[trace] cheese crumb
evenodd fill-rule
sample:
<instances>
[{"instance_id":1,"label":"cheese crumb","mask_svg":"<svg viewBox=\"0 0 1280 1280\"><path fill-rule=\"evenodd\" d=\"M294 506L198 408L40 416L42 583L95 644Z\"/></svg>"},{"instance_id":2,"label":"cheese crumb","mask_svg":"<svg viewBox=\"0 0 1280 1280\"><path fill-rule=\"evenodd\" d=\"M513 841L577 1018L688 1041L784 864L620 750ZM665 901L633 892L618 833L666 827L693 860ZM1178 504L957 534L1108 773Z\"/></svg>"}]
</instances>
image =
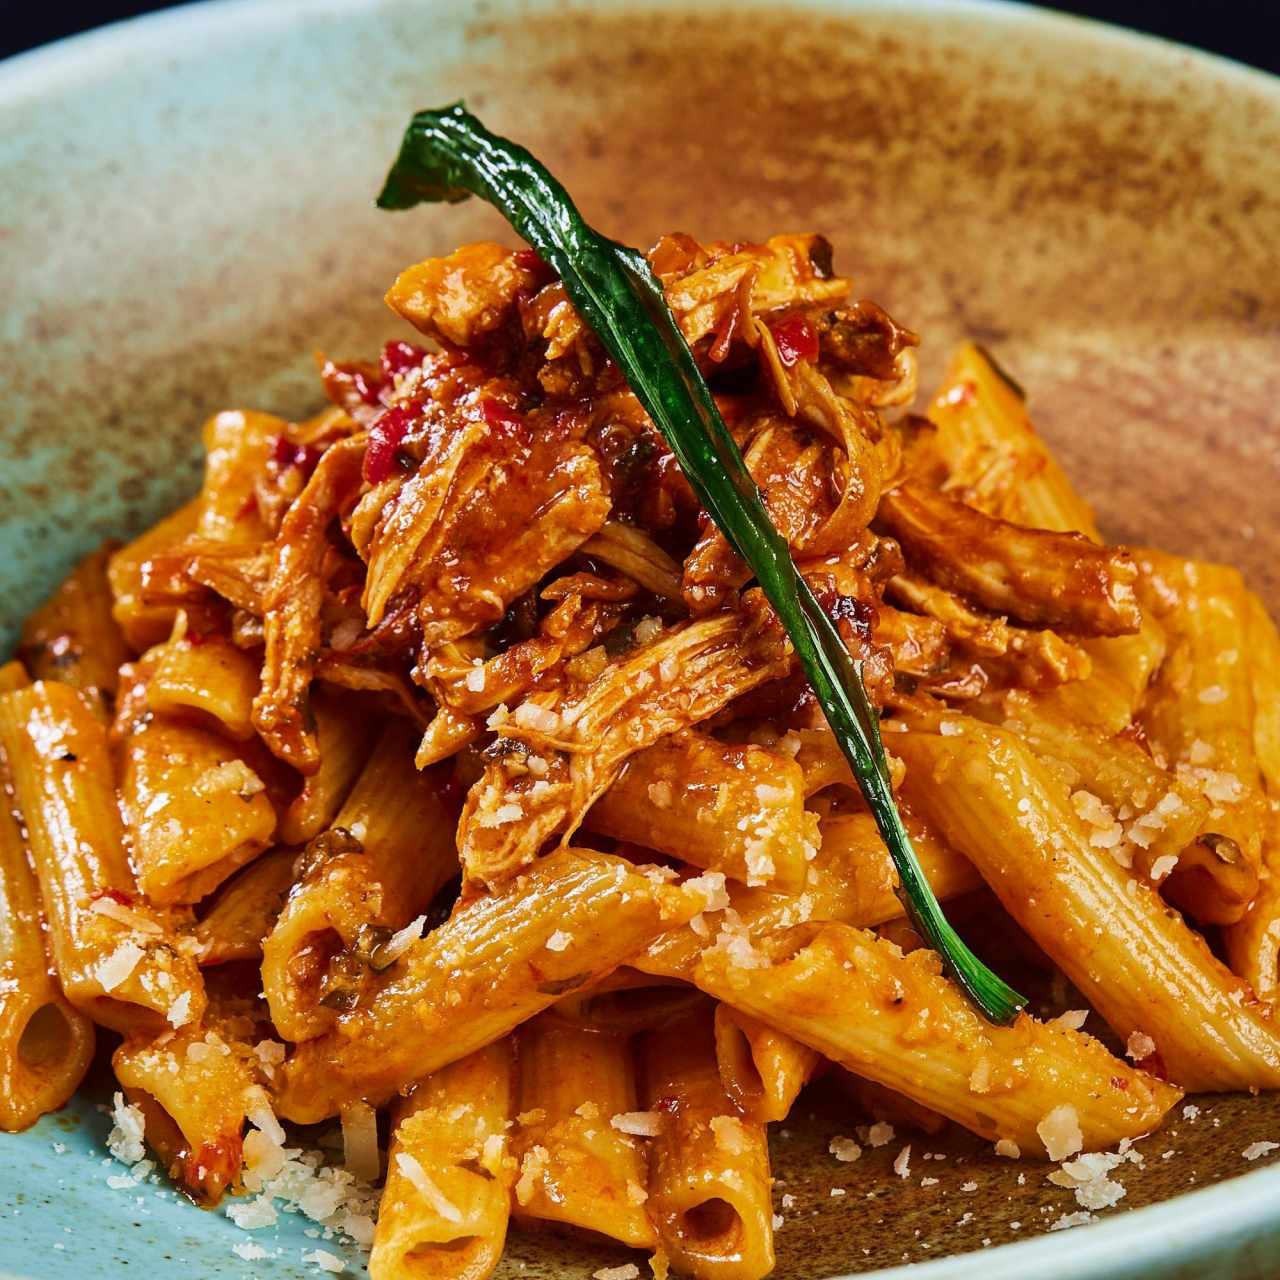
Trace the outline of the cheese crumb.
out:
<instances>
[{"instance_id":1,"label":"cheese crumb","mask_svg":"<svg viewBox=\"0 0 1280 1280\"><path fill-rule=\"evenodd\" d=\"M462 1213L443 1193L414 1156L404 1152L398 1152L395 1157L396 1165L401 1173L415 1188L433 1211L447 1221L455 1224L462 1222Z\"/></svg>"},{"instance_id":2,"label":"cheese crumb","mask_svg":"<svg viewBox=\"0 0 1280 1280\"><path fill-rule=\"evenodd\" d=\"M911 1145L907 1144L899 1152L893 1163L893 1170L901 1179L909 1176Z\"/></svg>"},{"instance_id":3,"label":"cheese crumb","mask_svg":"<svg viewBox=\"0 0 1280 1280\"><path fill-rule=\"evenodd\" d=\"M717 1147L733 1155L741 1154L749 1148L749 1139L742 1122L735 1117L720 1114L710 1119L710 1127L713 1133Z\"/></svg>"},{"instance_id":4,"label":"cheese crumb","mask_svg":"<svg viewBox=\"0 0 1280 1280\"><path fill-rule=\"evenodd\" d=\"M1053 1020L1053 1024L1073 1031L1078 1031L1082 1029L1087 1019L1089 1010L1084 1009L1066 1011Z\"/></svg>"},{"instance_id":5,"label":"cheese crumb","mask_svg":"<svg viewBox=\"0 0 1280 1280\"><path fill-rule=\"evenodd\" d=\"M838 1136L832 1138L829 1144L829 1151L839 1162L853 1162L860 1158L862 1151L861 1145L849 1138Z\"/></svg>"},{"instance_id":6,"label":"cheese crumb","mask_svg":"<svg viewBox=\"0 0 1280 1280\"><path fill-rule=\"evenodd\" d=\"M566 932L561 930L557 930L548 938L545 945L548 950L555 952L562 952L568 948L572 941L572 937Z\"/></svg>"},{"instance_id":7,"label":"cheese crumb","mask_svg":"<svg viewBox=\"0 0 1280 1280\"><path fill-rule=\"evenodd\" d=\"M325 1272L337 1274L345 1270L345 1265L341 1258L326 1250L317 1249L307 1253L303 1253L301 1261L312 1263Z\"/></svg>"},{"instance_id":8,"label":"cheese crumb","mask_svg":"<svg viewBox=\"0 0 1280 1280\"><path fill-rule=\"evenodd\" d=\"M1242 1151L1243 1158L1249 1161L1253 1161L1279 1148L1280 1143L1268 1141L1259 1141L1251 1144Z\"/></svg>"},{"instance_id":9,"label":"cheese crumb","mask_svg":"<svg viewBox=\"0 0 1280 1280\"><path fill-rule=\"evenodd\" d=\"M110 992L118 988L128 979L145 955L145 951L132 941L126 940L117 946L115 950L101 961L97 968L97 977L104 991Z\"/></svg>"},{"instance_id":10,"label":"cheese crumb","mask_svg":"<svg viewBox=\"0 0 1280 1280\"><path fill-rule=\"evenodd\" d=\"M619 1266L602 1268L592 1273L593 1280L637 1280L640 1274L638 1266L633 1263L627 1263Z\"/></svg>"},{"instance_id":11,"label":"cheese crumb","mask_svg":"<svg viewBox=\"0 0 1280 1280\"><path fill-rule=\"evenodd\" d=\"M1037 1132L1044 1144L1049 1158L1054 1161L1060 1161L1081 1151L1083 1147L1083 1137L1076 1109L1069 1104L1062 1104L1050 1110L1037 1126Z\"/></svg>"},{"instance_id":12,"label":"cheese crumb","mask_svg":"<svg viewBox=\"0 0 1280 1280\"><path fill-rule=\"evenodd\" d=\"M878 1148L886 1145L893 1140L895 1133L893 1125L886 1122L876 1122L871 1125L867 1134L867 1141L871 1147Z\"/></svg>"},{"instance_id":13,"label":"cheese crumb","mask_svg":"<svg viewBox=\"0 0 1280 1280\"><path fill-rule=\"evenodd\" d=\"M1020 1149L1017 1143L1009 1139L1003 1138L997 1141L994 1146L995 1154L1010 1159L1019 1159L1021 1155Z\"/></svg>"},{"instance_id":14,"label":"cheese crumb","mask_svg":"<svg viewBox=\"0 0 1280 1280\"><path fill-rule=\"evenodd\" d=\"M1135 1062L1139 1062L1148 1058L1156 1052L1156 1044L1151 1037L1140 1031L1136 1030L1129 1035L1126 1046L1126 1055Z\"/></svg>"},{"instance_id":15,"label":"cheese crumb","mask_svg":"<svg viewBox=\"0 0 1280 1280\"><path fill-rule=\"evenodd\" d=\"M145 1121L142 1111L134 1105L127 1103L123 1093L118 1091L113 1096L112 1118L114 1123L107 1140L108 1148L114 1156L124 1164L133 1165L145 1157L144 1137Z\"/></svg>"},{"instance_id":16,"label":"cheese crumb","mask_svg":"<svg viewBox=\"0 0 1280 1280\"><path fill-rule=\"evenodd\" d=\"M654 1111L637 1111L614 1114L610 1120L611 1128L633 1136L648 1137L656 1137L662 1132L663 1118L661 1113Z\"/></svg>"},{"instance_id":17,"label":"cheese crumb","mask_svg":"<svg viewBox=\"0 0 1280 1280\"><path fill-rule=\"evenodd\" d=\"M671 784L665 780L649 784L647 790L650 801L655 807L665 810L670 808L673 802L673 792Z\"/></svg>"}]
</instances>

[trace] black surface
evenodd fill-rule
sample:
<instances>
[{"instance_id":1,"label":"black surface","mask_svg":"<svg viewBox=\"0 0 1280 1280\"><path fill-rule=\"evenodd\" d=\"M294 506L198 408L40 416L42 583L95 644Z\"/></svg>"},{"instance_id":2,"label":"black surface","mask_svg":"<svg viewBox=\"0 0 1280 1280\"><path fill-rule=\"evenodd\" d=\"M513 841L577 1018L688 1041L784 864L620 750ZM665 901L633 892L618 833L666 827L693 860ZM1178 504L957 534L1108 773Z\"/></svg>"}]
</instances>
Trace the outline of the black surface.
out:
<instances>
[{"instance_id":1,"label":"black surface","mask_svg":"<svg viewBox=\"0 0 1280 1280\"><path fill-rule=\"evenodd\" d=\"M1198 47L1280 74L1280 0L1225 0L1177 4L1161 0L1115 0L1111 3L1080 1L1042 6L1108 21ZM74 3L67 0L0 0L0 57L8 55L103 24L174 5L136 0L125 2ZM470 0L454 0L465 5Z\"/></svg>"}]
</instances>

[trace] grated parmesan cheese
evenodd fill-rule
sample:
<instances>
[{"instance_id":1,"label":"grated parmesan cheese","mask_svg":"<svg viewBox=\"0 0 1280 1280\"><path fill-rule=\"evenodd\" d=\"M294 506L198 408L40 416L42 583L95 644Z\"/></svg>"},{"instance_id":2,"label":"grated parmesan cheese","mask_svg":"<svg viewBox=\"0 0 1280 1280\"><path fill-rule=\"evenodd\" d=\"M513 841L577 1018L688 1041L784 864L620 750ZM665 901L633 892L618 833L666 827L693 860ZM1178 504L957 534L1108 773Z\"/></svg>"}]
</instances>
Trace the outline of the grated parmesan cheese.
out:
<instances>
[{"instance_id":1,"label":"grated parmesan cheese","mask_svg":"<svg viewBox=\"0 0 1280 1280\"><path fill-rule=\"evenodd\" d=\"M741 1154L749 1148L749 1141L742 1122L735 1117L724 1115L712 1117L709 1123L717 1147L731 1154Z\"/></svg>"},{"instance_id":2,"label":"grated parmesan cheese","mask_svg":"<svg viewBox=\"0 0 1280 1280\"><path fill-rule=\"evenodd\" d=\"M862 1151L861 1145L849 1138L838 1136L832 1138L829 1144L828 1150L839 1162L853 1162L860 1158Z\"/></svg>"},{"instance_id":3,"label":"grated parmesan cheese","mask_svg":"<svg viewBox=\"0 0 1280 1280\"><path fill-rule=\"evenodd\" d=\"M326 1250L318 1249L302 1255L302 1261L312 1263L323 1271L337 1275L345 1269L345 1265L341 1258Z\"/></svg>"},{"instance_id":4,"label":"grated parmesan cheese","mask_svg":"<svg viewBox=\"0 0 1280 1280\"><path fill-rule=\"evenodd\" d=\"M141 1109L127 1102L123 1093L118 1091L114 1094L112 1112L113 1126L107 1138L108 1149L116 1159L127 1165L134 1165L145 1157L144 1137L145 1119Z\"/></svg>"},{"instance_id":5,"label":"grated parmesan cheese","mask_svg":"<svg viewBox=\"0 0 1280 1280\"><path fill-rule=\"evenodd\" d=\"M1253 1161L1275 1150L1280 1148L1280 1143L1268 1141L1257 1141L1245 1148L1242 1153L1243 1158L1248 1161Z\"/></svg>"},{"instance_id":6,"label":"grated parmesan cheese","mask_svg":"<svg viewBox=\"0 0 1280 1280\"><path fill-rule=\"evenodd\" d=\"M92 900L88 909L94 913L111 919L139 933L150 935L161 935L163 931L160 926L137 911L106 896Z\"/></svg>"},{"instance_id":7,"label":"grated parmesan cheese","mask_svg":"<svg viewBox=\"0 0 1280 1280\"><path fill-rule=\"evenodd\" d=\"M1083 1136L1076 1109L1069 1104L1062 1104L1050 1110L1037 1125L1036 1130L1045 1146L1048 1157L1054 1161L1060 1161L1083 1150Z\"/></svg>"},{"instance_id":8,"label":"grated parmesan cheese","mask_svg":"<svg viewBox=\"0 0 1280 1280\"><path fill-rule=\"evenodd\" d=\"M900 1151L894 1161L893 1166L894 1173L901 1178L905 1179L909 1176L911 1149L911 1145L907 1144Z\"/></svg>"},{"instance_id":9,"label":"grated parmesan cheese","mask_svg":"<svg viewBox=\"0 0 1280 1280\"><path fill-rule=\"evenodd\" d=\"M440 1217L449 1222L456 1224L462 1222L462 1213L443 1193L414 1156L405 1152L398 1152L395 1157L395 1162L400 1172L418 1192L431 1209Z\"/></svg>"},{"instance_id":10,"label":"grated parmesan cheese","mask_svg":"<svg viewBox=\"0 0 1280 1280\"><path fill-rule=\"evenodd\" d=\"M522 1205L528 1205L536 1189L536 1183L548 1166L550 1157L548 1150L543 1146L535 1145L526 1152L522 1160L520 1176L515 1186L515 1194L517 1202Z\"/></svg>"},{"instance_id":11,"label":"grated parmesan cheese","mask_svg":"<svg viewBox=\"0 0 1280 1280\"><path fill-rule=\"evenodd\" d=\"M867 1134L867 1140L870 1146L877 1148L884 1146L893 1140L895 1133L894 1126L886 1122L875 1122L869 1128Z\"/></svg>"},{"instance_id":12,"label":"grated parmesan cheese","mask_svg":"<svg viewBox=\"0 0 1280 1280\"><path fill-rule=\"evenodd\" d=\"M1156 1052L1156 1044L1151 1037L1140 1031L1135 1030L1128 1038L1126 1046L1126 1056L1138 1063Z\"/></svg>"},{"instance_id":13,"label":"grated parmesan cheese","mask_svg":"<svg viewBox=\"0 0 1280 1280\"><path fill-rule=\"evenodd\" d=\"M1080 1031L1086 1023L1089 1011L1085 1009L1069 1010L1052 1020L1052 1024L1074 1031Z\"/></svg>"},{"instance_id":14,"label":"grated parmesan cheese","mask_svg":"<svg viewBox=\"0 0 1280 1280\"><path fill-rule=\"evenodd\" d=\"M126 940L117 946L115 950L98 964L96 975L105 992L109 992L118 988L128 979L144 956L146 952L132 941Z\"/></svg>"},{"instance_id":15,"label":"grated parmesan cheese","mask_svg":"<svg viewBox=\"0 0 1280 1280\"><path fill-rule=\"evenodd\" d=\"M671 784L665 781L659 781L651 784L647 788L650 801L659 809L669 809L673 802L673 792Z\"/></svg>"},{"instance_id":16,"label":"grated parmesan cheese","mask_svg":"<svg viewBox=\"0 0 1280 1280\"><path fill-rule=\"evenodd\" d=\"M633 1136L646 1137L656 1137L662 1132L663 1116L659 1111L636 1111L615 1114L610 1120L611 1128Z\"/></svg>"}]
</instances>

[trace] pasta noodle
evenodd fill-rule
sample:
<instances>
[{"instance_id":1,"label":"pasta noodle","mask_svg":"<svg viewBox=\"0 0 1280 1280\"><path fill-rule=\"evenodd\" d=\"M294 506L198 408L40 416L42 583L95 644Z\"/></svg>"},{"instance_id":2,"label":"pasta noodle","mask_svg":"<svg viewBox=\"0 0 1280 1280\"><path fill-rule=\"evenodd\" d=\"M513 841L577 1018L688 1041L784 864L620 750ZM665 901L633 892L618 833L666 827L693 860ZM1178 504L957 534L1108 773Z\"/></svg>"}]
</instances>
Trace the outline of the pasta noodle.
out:
<instances>
[{"instance_id":1,"label":"pasta noodle","mask_svg":"<svg viewBox=\"0 0 1280 1280\"><path fill-rule=\"evenodd\" d=\"M648 1173L646 1156L638 1139L621 1125L639 1110L632 1050L626 1037L563 1023L547 1012L522 1028L519 1037L519 1083L514 1152L522 1167L513 1210L518 1218L555 1221L590 1230L633 1247L652 1247L657 1241L646 1209Z\"/></svg>"},{"instance_id":2,"label":"pasta noodle","mask_svg":"<svg viewBox=\"0 0 1280 1280\"><path fill-rule=\"evenodd\" d=\"M4 806L0 806L0 1130L15 1131L28 1127L42 1115L63 1105L81 1081L92 1057L95 1036L91 1022L67 1002L50 971L45 949L42 908L38 886L27 862L26 850L16 821Z\"/></svg>"},{"instance_id":3,"label":"pasta noodle","mask_svg":"<svg viewBox=\"0 0 1280 1280\"><path fill-rule=\"evenodd\" d=\"M757 1280L773 1269L774 1251L769 1162L763 1122L741 1117L720 1081L710 1018L706 1011L647 1036L644 1059L650 1109L660 1118L652 1145L651 1212L664 1249L677 1268L695 1275L733 1280Z\"/></svg>"},{"instance_id":4,"label":"pasta noodle","mask_svg":"<svg viewBox=\"0 0 1280 1280\"><path fill-rule=\"evenodd\" d=\"M507 1152L512 1087L510 1044L503 1039L430 1074L399 1107L369 1265L372 1280L447 1280L485 1280L499 1263L506 1235L514 1164Z\"/></svg>"}]
</instances>

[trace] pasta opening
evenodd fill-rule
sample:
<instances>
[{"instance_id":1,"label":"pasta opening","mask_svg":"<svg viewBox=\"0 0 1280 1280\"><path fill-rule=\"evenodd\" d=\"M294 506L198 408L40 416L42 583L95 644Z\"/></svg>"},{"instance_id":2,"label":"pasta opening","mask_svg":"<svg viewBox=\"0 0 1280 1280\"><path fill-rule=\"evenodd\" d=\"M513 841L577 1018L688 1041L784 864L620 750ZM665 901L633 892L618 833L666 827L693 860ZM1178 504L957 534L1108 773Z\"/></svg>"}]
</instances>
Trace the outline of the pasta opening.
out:
<instances>
[{"instance_id":1,"label":"pasta opening","mask_svg":"<svg viewBox=\"0 0 1280 1280\"><path fill-rule=\"evenodd\" d=\"M403 1274L423 1280L468 1275L479 1269L474 1266L487 1246L484 1237L471 1235L444 1241L428 1241L415 1245L403 1254L401 1262Z\"/></svg>"},{"instance_id":2,"label":"pasta opening","mask_svg":"<svg viewBox=\"0 0 1280 1280\"><path fill-rule=\"evenodd\" d=\"M701 1251L720 1253L733 1253L737 1251L743 1234L742 1220L736 1209L722 1198L714 1197L686 1210L681 1219L681 1231L688 1245Z\"/></svg>"},{"instance_id":3,"label":"pasta opening","mask_svg":"<svg viewBox=\"0 0 1280 1280\"><path fill-rule=\"evenodd\" d=\"M39 1006L25 1024L17 1045L17 1056L26 1068L36 1071L63 1061L71 1055L74 1047L74 1040L72 1028L62 1008L53 1001Z\"/></svg>"}]
</instances>

